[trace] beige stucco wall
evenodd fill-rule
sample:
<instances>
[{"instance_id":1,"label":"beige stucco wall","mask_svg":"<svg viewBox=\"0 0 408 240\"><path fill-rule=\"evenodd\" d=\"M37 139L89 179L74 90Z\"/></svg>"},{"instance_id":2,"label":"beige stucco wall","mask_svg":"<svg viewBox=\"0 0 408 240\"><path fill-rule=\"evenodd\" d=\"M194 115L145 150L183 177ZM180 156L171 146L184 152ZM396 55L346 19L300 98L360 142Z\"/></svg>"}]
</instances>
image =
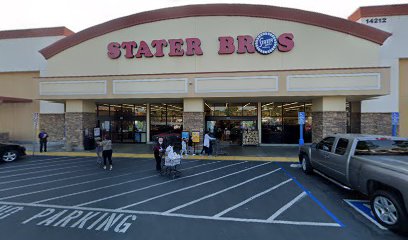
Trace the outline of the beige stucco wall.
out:
<instances>
[{"instance_id":1,"label":"beige stucco wall","mask_svg":"<svg viewBox=\"0 0 408 240\"><path fill-rule=\"evenodd\" d=\"M17 141L32 141L34 132L33 127L33 112L39 112L39 101L35 101L30 103L0 103L0 132L8 132L10 135L10 140Z\"/></svg>"},{"instance_id":2,"label":"beige stucco wall","mask_svg":"<svg viewBox=\"0 0 408 240\"><path fill-rule=\"evenodd\" d=\"M335 111L336 112L345 111L346 109L346 97L342 96L332 96L330 97L323 97L315 99L313 99L312 104L312 111L315 112Z\"/></svg>"},{"instance_id":3,"label":"beige stucco wall","mask_svg":"<svg viewBox=\"0 0 408 240\"><path fill-rule=\"evenodd\" d=\"M39 72L0 72L0 96L7 97L19 98L32 99L37 96L38 90L38 86L37 82L32 78L39 77Z\"/></svg>"},{"instance_id":4,"label":"beige stucco wall","mask_svg":"<svg viewBox=\"0 0 408 240\"><path fill-rule=\"evenodd\" d=\"M399 74L400 72L399 81L399 103L400 121L400 125L399 132L400 136L403 136L408 137L408 59L400 59L399 64Z\"/></svg>"},{"instance_id":5,"label":"beige stucco wall","mask_svg":"<svg viewBox=\"0 0 408 240\"><path fill-rule=\"evenodd\" d=\"M258 97L296 97L303 96L307 97L322 96L354 96L362 99L374 96L389 94L389 68L357 68L355 69L301 70L285 71L272 71L240 73L242 72L221 73L154 75L115 76L95 77L75 77L53 78L41 78L37 80L40 86L40 95L42 91L42 87L46 85L48 89L46 94L37 96L41 99L57 100L72 99L91 99L95 100L116 99L124 99L179 98L245 97L249 98ZM106 82L106 94L99 94L97 88L93 89L90 84L92 81L99 82ZM335 82L338 89L317 88L316 79L322 80L322 85L326 82ZM69 88L60 88L53 93L49 90L61 85L64 86L63 82L74 83L80 90ZM297 89L290 88L292 76L297 76ZM155 88L140 88L145 82L154 83ZM85 87L89 93L94 90L93 94L79 94ZM116 85L117 81L121 81L126 85Z\"/></svg>"},{"instance_id":6,"label":"beige stucco wall","mask_svg":"<svg viewBox=\"0 0 408 240\"><path fill-rule=\"evenodd\" d=\"M188 98L183 100L183 108L184 112L204 112L204 100L200 98L194 98L192 99Z\"/></svg>"},{"instance_id":7,"label":"beige stucco wall","mask_svg":"<svg viewBox=\"0 0 408 240\"><path fill-rule=\"evenodd\" d=\"M91 101L77 100L67 100L65 103L65 112L77 113L82 112L94 113L96 109L96 107L95 102Z\"/></svg>"},{"instance_id":8,"label":"beige stucco wall","mask_svg":"<svg viewBox=\"0 0 408 240\"><path fill-rule=\"evenodd\" d=\"M350 68L357 67L374 67L379 65L379 45L353 36L319 27L293 22L270 19L247 17L193 17L167 20L139 25L109 33L84 42L78 45L63 51L48 60L47 68L40 74L44 77L51 76L82 76L105 75L142 74L175 73L217 72L234 71L277 70L300 69ZM107 57L107 45L111 42L134 41L139 42L143 40L150 44L152 40L161 39L186 38L190 37L197 37L201 39L204 55L200 56L168 57L169 47L165 48L165 57L125 59L122 55L119 59L113 60ZM294 33L295 48L285 54L276 50L270 55L252 54L244 54L218 55L219 44L218 36L227 36L250 35L255 38L262 31L270 31L278 36L283 33Z\"/></svg>"}]
</instances>

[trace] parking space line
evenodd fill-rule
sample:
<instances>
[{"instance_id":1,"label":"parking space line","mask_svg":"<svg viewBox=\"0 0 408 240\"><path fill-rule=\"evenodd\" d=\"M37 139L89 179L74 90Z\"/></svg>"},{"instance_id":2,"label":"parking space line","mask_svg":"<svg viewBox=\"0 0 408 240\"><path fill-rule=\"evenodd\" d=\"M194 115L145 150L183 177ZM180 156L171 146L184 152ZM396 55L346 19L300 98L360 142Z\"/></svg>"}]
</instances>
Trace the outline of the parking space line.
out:
<instances>
[{"instance_id":1,"label":"parking space line","mask_svg":"<svg viewBox=\"0 0 408 240\"><path fill-rule=\"evenodd\" d=\"M200 198L181 205L168 210L163 213L169 213L174 212L178 210L196 203L201 201L212 197L222 193L238 187L255 180L266 176L276 172L280 170L280 168L272 171L258 176L247 180L238 184L228 187L216 192L207 195Z\"/></svg>"},{"instance_id":2,"label":"parking space line","mask_svg":"<svg viewBox=\"0 0 408 240\"><path fill-rule=\"evenodd\" d=\"M303 192L289 202L283 206L270 217L266 220L269 221L273 221L280 215L287 210L297 202L302 199L306 196L307 196L306 192Z\"/></svg>"},{"instance_id":3,"label":"parking space line","mask_svg":"<svg viewBox=\"0 0 408 240\"><path fill-rule=\"evenodd\" d=\"M284 168L279 163L275 162L273 162L277 165L282 168L282 169L288 177L289 177L307 194L322 210L326 212L327 216L328 215L337 223L342 227L345 227L345 225L329 210L309 191L299 182Z\"/></svg>"},{"instance_id":4,"label":"parking space line","mask_svg":"<svg viewBox=\"0 0 408 240\"><path fill-rule=\"evenodd\" d=\"M181 214L170 213L166 214L160 212L148 211L129 210L119 209L110 209L89 207L69 206L46 204L21 203L15 202L5 202L1 201L0 204L31 207L51 208L60 209L80 210L85 211L96 211L116 213L123 213L145 215L163 216L172 217L176 217L192 219L214 220L217 221L229 221L238 222L253 223L274 224L295 225L310 226L333 227L341 227L341 225L337 223L313 222L307 222L285 221L280 221L275 220L270 222L262 219L250 219L234 218L224 217L216 218L208 216Z\"/></svg>"},{"instance_id":5,"label":"parking space line","mask_svg":"<svg viewBox=\"0 0 408 240\"><path fill-rule=\"evenodd\" d=\"M228 165L213 169L202 172L188 176L179 178L165 182L155 184L144 187L129 191L117 194L99 199L84 203L75 206L83 206L102 201L120 196L121 196L139 191L145 190L154 187L170 183L181 180L205 174L211 172L219 170L237 165L241 164L246 163L246 161L244 162L240 162L233 164L228 164ZM216 163L220 163L223 161L218 161L216 162L212 162L202 165L208 165Z\"/></svg>"},{"instance_id":6,"label":"parking space line","mask_svg":"<svg viewBox=\"0 0 408 240\"><path fill-rule=\"evenodd\" d=\"M242 172L248 171L255 168L268 164L270 164L270 162L265 163L261 164L260 164L246 169L231 173L220 177L203 182L186 187L176 190L163 194L147 199L142 201L125 206L118 209L124 209L145 203L162 197L170 195L174 193L180 192L186 190L196 187L225 178L230 176L235 175Z\"/></svg>"},{"instance_id":7,"label":"parking space line","mask_svg":"<svg viewBox=\"0 0 408 240\"><path fill-rule=\"evenodd\" d=\"M57 176L60 175L73 173L87 171L93 169L95 169L95 167L90 167L81 170L73 171L62 172L53 174L45 175L34 177L22 179L7 181L4 182L0 182L0 186L2 184L6 184L18 182L32 180L36 179L45 178L53 176Z\"/></svg>"},{"instance_id":8,"label":"parking space line","mask_svg":"<svg viewBox=\"0 0 408 240\"><path fill-rule=\"evenodd\" d=\"M23 166L31 165L42 164L46 164L41 162L45 162L43 161L48 162L54 163L52 162L59 162L57 161L48 161L53 159L57 160L58 159L64 159L60 161L65 161L70 157L61 157L59 158L54 158L38 160L28 160L17 162L16 162L17 164L12 166L0 167L1 170L5 169L16 168Z\"/></svg>"},{"instance_id":9,"label":"parking space line","mask_svg":"<svg viewBox=\"0 0 408 240\"><path fill-rule=\"evenodd\" d=\"M26 192L24 193L6 197L0 198L0 200L4 200L18 197L30 195L45 192L61 189L70 187L77 186L94 182L121 177L137 173L153 171L150 168L146 170L139 171L127 173L114 176L95 179L83 182L76 183L62 186L45 189L31 192ZM43 200L35 202L33 203L40 203L61 198L72 195L74 194L68 194L66 195L60 196ZM114 185L116 185L123 184L134 181L136 180L131 180L126 182L115 184ZM113 185L109 185L109 186L113 186ZM148 176L151 177L153 176Z\"/></svg>"},{"instance_id":10,"label":"parking space line","mask_svg":"<svg viewBox=\"0 0 408 240\"><path fill-rule=\"evenodd\" d=\"M27 173L23 173L11 175L4 176L0 177L0 179L5 178L13 177L17 176L21 176L25 175L34 174L40 173L53 171L65 169L80 167L82 167L90 165L94 165L96 163L83 163L85 164L78 165L67 167L59 168L55 168L42 171L35 171Z\"/></svg>"},{"instance_id":11,"label":"parking space line","mask_svg":"<svg viewBox=\"0 0 408 240\"><path fill-rule=\"evenodd\" d=\"M0 171L0 174L14 172L22 171L27 170L37 169L50 167L57 166L62 166L72 164L72 162L69 162L65 163L61 163L46 165L50 163L41 163L37 165L42 165L37 167L28 166L28 167L24 165L25 166L21 166L21 168L17 169L10 170L4 171ZM64 162L68 161L83 159L85 158L72 158L74 159L63 160ZM46 166L41 166L44 165ZM78 161L74 161L76 162Z\"/></svg>"},{"instance_id":12,"label":"parking space line","mask_svg":"<svg viewBox=\"0 0 408 240\"><path fill-rule=\"evenodd\" d=\"M45 184L62 181L79 178L89 176L101 174L105 174L104 172L98 171L99 172L89 174L81 175L65 178L49 181L47 181L36 183L19 186L2 189L0 189L0 193L1 192L9 190L22 188L35 186ZM143 165L142 163L141 165ZM140 167L139 165L138 167ZM134 173L133 171L132 173Z\"/></svg>"},{"instance_id":13,"label":"parking space line","mask_svg":"<svg viewBox=\"0 0 408 240\"><path fill-rule=\"evenodd\" d=\"M218 213L213 216L214 218L218 218L235 209L242 206L251 201L259 197L284 185L292 181L292 179L288 179L288 180L282 182L268 189L253 196L233 206L222 211Z\"/></svg>"},{"instance_id":14,"label":"parking space line","mask_svg":"<svg viewBox=\"0 0 408 240\"><path fill-rule=\"evenodd\" d=\"M151 175L144 177L130 180L123 182L118 183L105 186L97 188L90 189L78 192L76 192L46 199L34 202L32 203L42 203L50 201L80 194L99 190L111 187L127 184L133 182L139 181L150 178L156 177L158 175ZM124 174L106 178L104 178L93 180L86 182L79 183L68 185L62 187L58 187L50 189L48 190L54 190L63 188L68 187L85 184L89 183L117 177L120 177L137 173L146 172L151 172L152 170L153 169L148 169L146 170L138 171ZM1 197L0 200L2 200ZM39 191L42 192L44 191Z\"/></svg>"}]
</instances>

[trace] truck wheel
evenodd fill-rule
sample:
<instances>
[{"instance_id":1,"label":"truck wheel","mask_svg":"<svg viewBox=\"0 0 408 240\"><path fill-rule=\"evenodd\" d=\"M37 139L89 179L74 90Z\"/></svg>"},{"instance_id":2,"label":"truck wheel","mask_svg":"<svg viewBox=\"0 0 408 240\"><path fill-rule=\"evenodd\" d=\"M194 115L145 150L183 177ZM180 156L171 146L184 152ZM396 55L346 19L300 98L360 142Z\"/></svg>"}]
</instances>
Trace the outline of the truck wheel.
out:
<instances>
[{"instance_id":1,"label":"truck wheel","mask_svg":"<svg viewBox=\"0 0 408 240\"><path fill-rule=\"evenodd\" d=\"M370 203L372 211L375 217L380 224L393 231L400 232L408 232L408 216L406 211L404 207L402 199L395 193L391 191L378 190L371 196Z\"/></svg>"},{"instance_id":2,"label":"truck wheel","mask_svg":"<svg viewBox=\"0 0 408 240\"><path fill-rule=\"evenodd\" d=\"M302 155L301 162L302 170L304 173L309 175L313 173L313 169L310 162L309 157L306 155Z\"/></svg>"}]
</instances>

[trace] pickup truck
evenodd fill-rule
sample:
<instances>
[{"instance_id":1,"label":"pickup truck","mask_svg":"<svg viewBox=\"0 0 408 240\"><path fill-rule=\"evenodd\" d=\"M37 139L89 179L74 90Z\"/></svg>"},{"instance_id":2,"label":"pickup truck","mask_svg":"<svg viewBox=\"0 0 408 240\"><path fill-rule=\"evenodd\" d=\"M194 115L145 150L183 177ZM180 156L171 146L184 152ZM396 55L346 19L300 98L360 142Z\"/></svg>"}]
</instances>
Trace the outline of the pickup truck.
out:
<instances>
[{"instance_id":1,"label":"pickup truck","mask_svg":"<svg viewBox=\"0 0 408 240\"><path fill-rule=\"evenodd\" d=\"M330 180L336 184L348 190L355 190L369 197L372 212L379 223L391 230L404 233L408 232L408 138L372 135L354 134L334 134L326 137L318 143L314 143L308 146L301 146L299 153L299 162L304 173L309 174L314 172Z\"/></svg>"}]
</instances>

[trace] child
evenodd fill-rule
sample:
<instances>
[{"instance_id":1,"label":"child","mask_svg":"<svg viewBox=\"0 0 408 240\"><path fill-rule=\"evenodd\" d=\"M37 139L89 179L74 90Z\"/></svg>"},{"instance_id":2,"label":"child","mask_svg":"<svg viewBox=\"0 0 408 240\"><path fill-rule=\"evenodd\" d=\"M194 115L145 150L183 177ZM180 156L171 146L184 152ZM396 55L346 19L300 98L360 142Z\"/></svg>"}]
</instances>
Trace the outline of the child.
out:
<instances>
[{"instance_id":1,"label":"child","mask_svg":"<svg viewBox=\"0 0 408 240\"><path fill-rule=\"evenodd\" d=\"M182 148L180 152L181 157L183 154L183 152L186 156L187 158L188 154L187 147L186 139L182 139Z\"/></svg>"},{"instance_id":2,"label":"child","mask_svg":"<svg viewBox=\"0 0 408 240\"><path fill-rule=\"evenodd\" d=\"M96 139L95 137L96 143L96 148L97 160L97 164L101 164L102 162L102 153L103 149L101 141L101 138L97 137Z\"/></svg>"}]
</instances>

